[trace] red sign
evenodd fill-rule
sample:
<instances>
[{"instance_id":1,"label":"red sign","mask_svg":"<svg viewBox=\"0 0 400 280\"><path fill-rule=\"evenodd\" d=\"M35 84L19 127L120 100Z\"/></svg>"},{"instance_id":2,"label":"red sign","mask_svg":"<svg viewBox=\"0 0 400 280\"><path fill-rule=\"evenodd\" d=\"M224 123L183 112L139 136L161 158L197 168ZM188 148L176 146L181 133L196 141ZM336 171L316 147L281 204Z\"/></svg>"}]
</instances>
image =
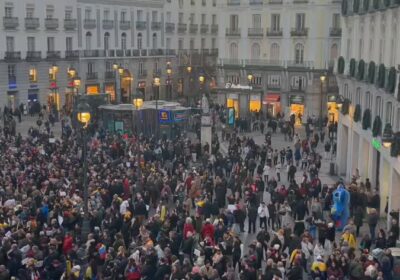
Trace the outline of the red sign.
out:
<instances>
[{"instance_id":1,"label":"red sign","mask_svg":"<svg viewBox=\"0 0 400 280\"><path fill-rule=\"evenodd\" d=\"M50 89L56 89L57 87L57 83L55 82L51 82L50 85Z\"/></svg>"}]
</instances>

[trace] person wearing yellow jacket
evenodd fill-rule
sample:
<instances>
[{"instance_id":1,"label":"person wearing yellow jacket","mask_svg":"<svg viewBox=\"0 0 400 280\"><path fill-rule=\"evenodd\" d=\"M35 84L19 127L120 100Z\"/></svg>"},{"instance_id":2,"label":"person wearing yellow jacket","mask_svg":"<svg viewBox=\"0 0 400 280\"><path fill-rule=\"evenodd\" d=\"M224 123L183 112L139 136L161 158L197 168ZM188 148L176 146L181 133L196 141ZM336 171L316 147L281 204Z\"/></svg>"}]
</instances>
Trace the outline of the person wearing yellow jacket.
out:
<instances>
[{"instance_id":1,"label":"person wearing yellow jacket","mask_svg":"<svg viewBox=\"0 0 400 280\"><path fill-rule=\"evenodd\" d=\"M348 230L347 230L342 234L341 241L342 242L346 240L350 248L356 249L356 239L355 235Z\"/></svg>"},{"instance_id":2,"label":"person wearing yellow jacket","mask_svg":"<svg viewBox=\"0 0 400 280\"><path fill-rule=\"evenodd\" d=\"M326 279L327 266L324 261L322 256L317 256L315 261L312 263L311 268L311 273L313 277L313 279L316 279L318 277L321 279Z\"/></svg>"}]
</instances>

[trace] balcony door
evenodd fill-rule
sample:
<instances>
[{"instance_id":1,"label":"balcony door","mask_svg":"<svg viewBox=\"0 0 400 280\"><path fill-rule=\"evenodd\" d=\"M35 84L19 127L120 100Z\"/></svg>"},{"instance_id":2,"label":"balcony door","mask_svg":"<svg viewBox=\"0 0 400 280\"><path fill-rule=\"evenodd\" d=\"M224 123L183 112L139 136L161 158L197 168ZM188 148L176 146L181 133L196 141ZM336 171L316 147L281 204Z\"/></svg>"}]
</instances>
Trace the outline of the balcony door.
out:
<instances>
[{"instance_id":1,"label":"balcony door","mask_svg":"<svg viewBox=\"0 0 400 280\"><path fill-rule=\"evenodd\" d=\"M230 26L231 30L238 30L238 15L231 15L230 18Z\"/></svg>"},{"instance_id":2,"label":"balcony door","mask_svg":"<svg viewBox=\"0 0 400 280\"><path fill-rule=\"evenodd\" d=\"M6 38L6 48L7 52L14 52L15 47L14 42L14 37L8 36Z\"/></svg>"},{"instance_id":3,"label":"balcony door","mask_svg":"<svg viewBox=\"0 0 400 280\"><path fill-rule=\"evenodd\" d=\"M28 37L27 40L27 46L28 52L34 52L35 50L35 37Z\"/></svg>"},{"instance_id":4,"label":"balcony door","mask_svg":"<svg viewBox=\"0 0 400 280\"><path fill-rule=\"evenodd\" d=\"M109 47L110 35L107 31L104 35L104 50L109 50Z\"/></svg>"},{"instance_id":5,"label":"balcony door","mask_svg":"<svg viewBox=\"0 0 400 280\"><path fill-rule=\"evenodd\" d=\"M296 14L296 29L299 30L303 30L305 27L305 14L303 13L300 13Z\"/></svg>"}]
</instances>

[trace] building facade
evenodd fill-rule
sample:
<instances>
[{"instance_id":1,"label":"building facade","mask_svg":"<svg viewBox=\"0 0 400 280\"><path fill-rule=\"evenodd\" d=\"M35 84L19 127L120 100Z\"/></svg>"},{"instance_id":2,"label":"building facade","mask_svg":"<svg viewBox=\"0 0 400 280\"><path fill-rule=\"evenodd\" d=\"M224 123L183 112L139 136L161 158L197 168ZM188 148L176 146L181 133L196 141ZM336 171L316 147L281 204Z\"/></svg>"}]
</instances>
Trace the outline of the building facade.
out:
<instances>
[{"instance_id":1,"label":"building facade","mask_svg":"<svg viewBox=\"0 0 400 280\"><path fill-rule=\"evenodd\" d=\"M373 188L379 191L381 199L380 209L382 214L388 202L388 209L400 209L400 159L394 142L390 148L385 147L382 142L382 136L386 125L390 124L394 132L400 132L400 97L398 91L398 66L400 62L398 26L400 9L400 1L343 1L342 8L342 19L343 33L341 55L336 66L337 77L340 93L346 100L346 109L340 114L338 128L337 172L348 179L358 171L363 181L369 177Z\"/></svg>"},{"instance_id":2,"label":"building facade","mask_svg":"<svg viewBox=\"0 0 400 280\"><path fill-rule=\"evenodd\" d=\"M216 46L217 30L207 23L213 19L206 11L216 5L214 0L197 1L165 0L122 0L118 1L106 0L38 1L27 0L15 1L0 0L0 16L3 20L3 25L0 29L0 33L4 39L0 45L0 73L5 79L0 85L0 103L14 108L22 103L30 107L34 104L47 105L58 110L72 102L73 95L79 93L96 94L101 92L108 93L112 102L130 102L131 94L138 90L144 94L146 99L154 99L156 92L153 85L153 77L160 77L158 98L166 98L172 95L184 95L184 91L196 86L189 83L194 79L183 70L192 65L205 68L216 59ZM166 68L172 69L168 74Z\"/></svg>"},{"instance_id":3,"label":"building facade","mask_svg":"<svg viewBox=\"0 0 400 280\"><path fill-rule=\"evenodd\" d=\"M289 114L294 113L298 116L317 116L327 116L327 112L332 121L337 119L337 114L334 110L335 106L329 106L329 101L333 101L337 91L336 81L333 77L332 72L333 62L337 57L340 47L341 36L340 15L340 1L312 0L301 1L295 0L229 0L219 2L219 9L224 12L219 15L218 20L220 29L219 40L218 85L224 87L230 87L233 83L236 87L249 86L264 90L262 95L252 94L250 89L245 95L233 93L226 101L221 96L220 101L235 107L236 111L247 112L261 110L275 116L279 113ZM327 77L321 86L320 76ZM323 110L322 115L320 109L322 104Z\"/></svg>"}]
</instances>

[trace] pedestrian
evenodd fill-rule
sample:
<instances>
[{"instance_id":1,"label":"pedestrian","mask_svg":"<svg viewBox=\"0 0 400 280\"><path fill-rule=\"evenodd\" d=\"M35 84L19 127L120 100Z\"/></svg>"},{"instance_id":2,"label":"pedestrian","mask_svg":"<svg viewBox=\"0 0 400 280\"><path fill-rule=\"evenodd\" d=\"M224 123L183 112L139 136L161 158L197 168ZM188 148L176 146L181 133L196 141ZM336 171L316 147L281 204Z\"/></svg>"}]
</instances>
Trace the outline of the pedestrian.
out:
<instances>
[{"instance_id":1,"label":"pedestrian","mask_svg":"<svg viewBox=\"0 0 400 280\"><path fill-rule=\"evenodd\" d=\"M258 213L260 221L260 228L266 229L267 227L267 221L269 218L269 214L268 207L264 204L266 203L262 202L261 203L258 209Z\"/></svg>"},{"instance_id":2,"label":"pedestrian","mask_svg":"<svg viewBox=\"0 0 400 280\"><path fill-rule=\"evenodd\" d=\"M379 219L379 216L376 209L374 208L370 208L367 218L367 222L369 227L371 240L375 241L375 237L376 227L378 223Z\"/></svg>"},{"instance_id":3,"label":"pedestrian","mask_svg":"<svg viewBox=\"0 0 400 280\"><path fill-rule=\"evenodd\" d=\"M255 205L254 204L250 204L248 207L248 233L255 233L256 231L256 227L257 213L257 209Z\"/></svg>"}]
</instances>

